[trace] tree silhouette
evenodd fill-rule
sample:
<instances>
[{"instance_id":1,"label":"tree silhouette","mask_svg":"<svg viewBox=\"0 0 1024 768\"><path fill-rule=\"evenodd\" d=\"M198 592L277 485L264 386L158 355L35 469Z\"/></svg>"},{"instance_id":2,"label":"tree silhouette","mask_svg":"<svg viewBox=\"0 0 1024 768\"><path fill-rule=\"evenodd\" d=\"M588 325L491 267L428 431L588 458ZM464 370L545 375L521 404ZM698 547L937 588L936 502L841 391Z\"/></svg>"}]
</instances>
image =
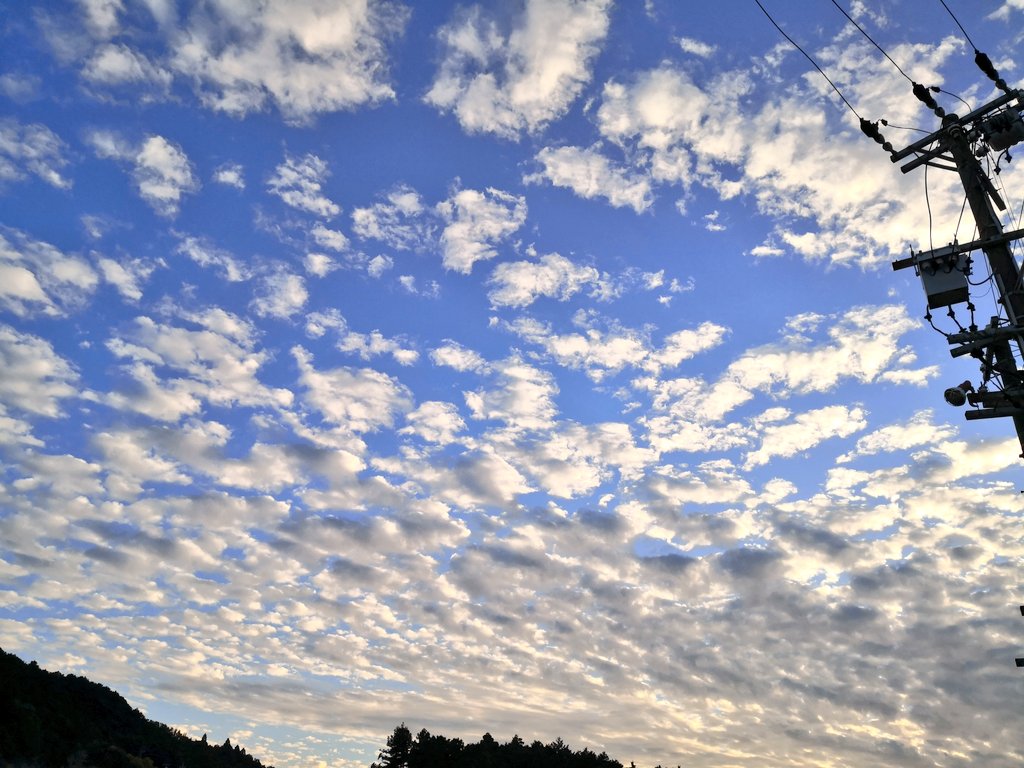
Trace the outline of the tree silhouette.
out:
<instances>
[{"instance_id":1,"label":"tree silhouette","mask_svg":"<svg viewBox=\"0 0 1024 768\"><path fill-rule=\"evenodd\" d=\"M431 734L427 729L421 729L413 740L404 723L393 732L372 768L622 768L622 764L612 759L605 753L596 754L588 748L575 753L560 737L547 745L536 739L528 747L522 738L516 735L507 743L501 744L486 732L477 743L464 744L461 739Z\"/></svg>"},{"instance_id":2,"label":"tree silhouette","mask_svg":"<svg viewBox=\"0 0 1024 768\"><path fill-rule=\"evenodd\" d=\"M378 758L381 762L374 765L380 768L409 768L413 741L411 732L403 723L396 727L392 735L388 737L386 746L380 753Z\"/></svg>"}]
</instances>

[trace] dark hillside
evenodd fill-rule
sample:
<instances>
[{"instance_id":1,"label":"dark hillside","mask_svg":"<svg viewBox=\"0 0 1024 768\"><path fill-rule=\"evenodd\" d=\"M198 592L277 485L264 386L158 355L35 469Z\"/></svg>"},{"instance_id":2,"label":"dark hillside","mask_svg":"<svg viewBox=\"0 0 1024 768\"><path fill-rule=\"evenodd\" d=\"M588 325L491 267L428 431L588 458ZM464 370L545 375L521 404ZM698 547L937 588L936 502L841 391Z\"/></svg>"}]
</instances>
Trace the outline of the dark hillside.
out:
<instances>
[{"instance_id":1,"label":"dark hillside","mask_svg":"<svg viewBox=\"0 0 1024 768\"><path fill-rule=\"evenodd\" d=\"M205 740L197 741L170 727L148 719L115 691L82 677L43 670L35 662L27 663L0 648L0 764L46 768L70 766L95 766L105 768L263 768L261 763L228 740L222 745L210 745Z\"/></svg>"}]
</instances>

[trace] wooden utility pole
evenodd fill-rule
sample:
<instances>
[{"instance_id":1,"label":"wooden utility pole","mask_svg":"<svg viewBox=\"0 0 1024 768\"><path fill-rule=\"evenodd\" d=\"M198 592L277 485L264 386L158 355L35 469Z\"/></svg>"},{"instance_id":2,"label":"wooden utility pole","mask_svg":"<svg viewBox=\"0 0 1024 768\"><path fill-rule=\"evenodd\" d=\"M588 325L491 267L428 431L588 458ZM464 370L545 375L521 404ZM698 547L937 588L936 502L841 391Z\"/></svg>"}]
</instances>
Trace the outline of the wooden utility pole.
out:
<instances>
[{"instance_id":1,"label":"wooden utility pole","mask_svg":"<svg viewBox=\"0 0 1024 768\"><path fill-rule=\"evenodd\" d=\"M1024 236L1024 229L1005 233L995 210L1007 207L978 159L990 151L1003 152L1024 139L1024 91L1007 88L986 59L978 63L1005 93L962 117L944 113L924 87L915 84L914 93L942 119L942 128L897 152L879 134L877 124L861 121L864 132L889 150L893 163L909 159L900 169L905 173L923 165L959 173L980 238L965 244L952 243L942 248L919 252L893 263L894 270L912 267L921 278L928 298L929 310L966 302L974 315L969 293L970 252L981 249L987 260L998 301L1005 312L1005 318L995 317L981 330L975 325L947 336L953 358L969 355L980 361L982 378L977 388L969 381L946 390L945 399L952 405L970 404L978 408L965 412L968 420L1003 417L1011 417L1024 452L1024 372L1018 370L1017 356L1024 358L1024 287L1019 266L1009 244Z\"/></svg>"}]
</instances>

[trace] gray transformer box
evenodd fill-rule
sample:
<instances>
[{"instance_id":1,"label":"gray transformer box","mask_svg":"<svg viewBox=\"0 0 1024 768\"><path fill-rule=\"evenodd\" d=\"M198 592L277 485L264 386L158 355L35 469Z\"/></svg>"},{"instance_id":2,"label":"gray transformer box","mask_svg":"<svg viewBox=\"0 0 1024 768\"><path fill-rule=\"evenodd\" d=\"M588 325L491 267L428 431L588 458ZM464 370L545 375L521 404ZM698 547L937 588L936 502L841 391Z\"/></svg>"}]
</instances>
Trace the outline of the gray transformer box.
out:
<instances>
[{"instance_id":1,"label":"gray transformer box","mask_svg":"<svg viewBox=\"0 0 1024 768\"><path fill-rule=\"evenodd\" d=\"M968 278L971 262L969 254L957 251L955 244L932 251L915 255L915 266L927 296L929 309L936 309L969 301L969 287Z\"/></svg>"}]
</instances>

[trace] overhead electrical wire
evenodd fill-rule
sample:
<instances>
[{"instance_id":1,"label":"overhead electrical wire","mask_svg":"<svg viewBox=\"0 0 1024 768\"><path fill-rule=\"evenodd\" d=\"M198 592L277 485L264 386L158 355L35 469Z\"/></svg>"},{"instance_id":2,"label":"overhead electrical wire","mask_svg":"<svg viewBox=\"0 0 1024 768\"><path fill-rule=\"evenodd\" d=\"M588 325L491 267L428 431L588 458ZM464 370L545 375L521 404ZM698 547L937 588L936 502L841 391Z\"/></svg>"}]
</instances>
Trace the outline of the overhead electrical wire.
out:
<instances>
[{"instance_id":1,"label":"overhead electrical wire","mask_svg":"<svg viewBox=\"0 0 1024 768\"><path fill-rule=\"evenodd\" d=\"M974 44L967 32L957 17L949 7L945 1L946 0L940 0L940 2L952 18L961 31L969 45L973 48L976 53L978 52L978 48Z\"/></svg>"},{"instance_id":2,"label":"overhead electrical wire","mask_svg":"<svg viewBox=\"0 0 1024 768\"><path fill-rule=\"evenodd\" d=\"M786 40L798 50L815 68L829 84L837 94L846 106L859 120L863 120L857 111L847 99L840 90L811 56L785 32L759 0L753 0L764 14Z\"/></svg>"},{"instance_id":3,"label":"overhead electrical wire","mask_svg":"<svg viewBox=\"0 0 1024 768\"><path fill-rule=\"evenodd\" d=\"M925 199L927 208L929 228L929 250L934 252L933 235L933 221L932 210L930 202L928 179L928 171L929 163L924 163L924 183Z\"/></svg>"},{"instance_id":4,"label":"overhead electrical wire","mask_svg":"<svg viewBox=\"0 0 1024 768\"><path fill-rule=\"evenodd\" d=\"M880 51L907 80L913 84L915 81L907 75L904 71L892 58L867 32L859 23L855 21L845 9L835 0L831 0L833 4L864 36L869 41Z\"/></svg>"},{"instance_id":5,"label":"overhead electrical wire","mask_svg":"<svg viewBox=\"0 0 1024 768\"><path fill-rule=\"evenodd\" d=\"M913 131L926 134L931 133L924 129L915 127L896 125L881 117L878 122L884 126L900 130Z\"/></svg>"}]
</instances>

